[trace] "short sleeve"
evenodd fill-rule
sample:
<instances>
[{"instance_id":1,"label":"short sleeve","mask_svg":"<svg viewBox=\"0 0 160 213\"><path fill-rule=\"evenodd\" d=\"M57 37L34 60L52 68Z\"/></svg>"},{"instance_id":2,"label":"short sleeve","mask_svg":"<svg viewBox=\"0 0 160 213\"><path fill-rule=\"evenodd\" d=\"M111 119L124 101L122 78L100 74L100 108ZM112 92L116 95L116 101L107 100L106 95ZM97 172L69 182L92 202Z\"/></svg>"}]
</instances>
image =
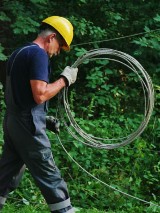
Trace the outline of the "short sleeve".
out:
<instances>
[{"instance_id":1,"label":"short sleeve","mask_svg":"<svg viewBox=\"0 0 160 213\"><path fill-rule=\"evenodd\" d=\"M36 50L33 50L30 54L29 52L30 68L29 66L30 74L30 80L39 80L46 81L48 84L49 80L49 61L48 56L44 50L40 48L36 48Z\"/></svg>"}]
</instances>

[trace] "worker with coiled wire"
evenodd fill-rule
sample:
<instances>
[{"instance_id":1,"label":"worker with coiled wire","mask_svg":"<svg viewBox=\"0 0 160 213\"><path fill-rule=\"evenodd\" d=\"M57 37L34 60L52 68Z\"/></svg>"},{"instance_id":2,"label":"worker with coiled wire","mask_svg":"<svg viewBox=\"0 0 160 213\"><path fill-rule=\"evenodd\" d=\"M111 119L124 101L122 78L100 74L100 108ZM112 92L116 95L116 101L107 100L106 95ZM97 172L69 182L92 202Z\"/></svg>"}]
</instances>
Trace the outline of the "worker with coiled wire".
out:
<instances>
[{"instance_id":1,"label":"worker with coiled wire","mask_svg":"<svg viewBox=\"0 0 160 213\"><path fill-rule=\"evenodd\" d=\"M29 170L36 183L44 197L52 213L70 213L74 212L73 208L71 204L67 186L60 174L60 172L55 164L51 150L51 145L46 133L46 122L47 104L48 100L55 96L60 90L66 86L69 86L76 81L78 69L67 66L61 74L59 79L52 83L49 83L49 77L50 71L49 58L60 53L61 49L69 50L73 37L73 26L67 19L59 16L51 16L42 21L39 34L35 40L14 51L8 61L6 81L5 101L6 103L6 112L4 120L4 142L2 155L0 161L0 209L2 209L9 193L17 188L23 174L26 166ZM49 118L51 123L55 121Z\"/></svg>"}]
</instances>

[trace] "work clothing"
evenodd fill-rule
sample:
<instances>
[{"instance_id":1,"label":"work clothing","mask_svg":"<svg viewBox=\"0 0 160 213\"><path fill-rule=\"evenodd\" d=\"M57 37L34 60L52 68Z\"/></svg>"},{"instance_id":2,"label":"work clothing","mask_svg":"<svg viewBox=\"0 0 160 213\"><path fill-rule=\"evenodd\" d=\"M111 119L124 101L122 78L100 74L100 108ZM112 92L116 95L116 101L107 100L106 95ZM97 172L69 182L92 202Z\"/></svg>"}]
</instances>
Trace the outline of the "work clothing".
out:
<instances>
[{"instance_id":1,"label":"work clothing","mask_svg":"<svg viewBox=\"0 0 160 213\"><path fill-rule=\"evenodd\" d=\"M25 165L29 170L36 184L39 188L47 203L49 207L51 212L56 213L73 213L74 211L71 205L69 196L67 186L65 182L62 178L59 170L55 164L51 150L51 145L45 131L46 129L46 121L45 119L47 111L47 102L39 105L34 104L30 109L27 105L26 109L19 107L15 101L14 94L12 88L12 70L13 70L15 61L18 60L18 56L22 53L24 49L31 47L29 46L19 50L12 60L11 67L7 73L7 77L5 97L6 103L7 108L4 120L3 128L4 132L4 143L2 156L0 162L0 206L2 207L6 200L9 193L10 192L17 188L25 170Z\"/></svg>"},{"instance_id":2,"label":"work clothing","mask_svg":"<svg viewBox=\"0 0 160 213\"><path fill-rule=\"evenodd\" d=\"M7 75L9 75L10 70L12 70L11 81L12 90L15 102L21 110L31 109L33 107L37 105L34 101L30 84L30 80L40 80L49 83L49 80L51 69L48 56L46 52L36 44L32 43L27 43L23 48L19 48L13 52L8 61L7 66ZM18 55L16 54L19 53Z\"/></svg>"}]
</instances>

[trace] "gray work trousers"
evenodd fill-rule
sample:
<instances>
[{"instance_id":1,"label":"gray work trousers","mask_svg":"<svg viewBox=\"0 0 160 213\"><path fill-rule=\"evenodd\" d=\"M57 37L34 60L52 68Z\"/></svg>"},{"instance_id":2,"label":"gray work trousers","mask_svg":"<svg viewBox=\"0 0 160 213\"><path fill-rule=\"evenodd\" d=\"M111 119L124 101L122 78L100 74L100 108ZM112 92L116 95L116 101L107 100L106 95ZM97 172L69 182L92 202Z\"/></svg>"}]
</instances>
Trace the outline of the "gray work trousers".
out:
<instances>
[{"instance_id":1,"label":"gray work trousers","mask_svg":"<svg viewBox=\"0 0 160 213\"><path fill-rule=\"evenodd\" d=\"M10 192L17 188L22 176L25 169L25 164L29 170L36 183L44 197L49 207L51 212L60 213L73 213L74 211L71 205L69 196L67 186L65 182L62 178L60 172L55 164L51 150L51 146L47 136L45 132L46 125L45 124L45 114L42 109L44 108L40 106L38 110L33 108L31 113L11 111L9 109L6 113L4 121L4 141L3 152L0 161L0 205L4 204L9 192Z\"/></svg>"}]
</instances>

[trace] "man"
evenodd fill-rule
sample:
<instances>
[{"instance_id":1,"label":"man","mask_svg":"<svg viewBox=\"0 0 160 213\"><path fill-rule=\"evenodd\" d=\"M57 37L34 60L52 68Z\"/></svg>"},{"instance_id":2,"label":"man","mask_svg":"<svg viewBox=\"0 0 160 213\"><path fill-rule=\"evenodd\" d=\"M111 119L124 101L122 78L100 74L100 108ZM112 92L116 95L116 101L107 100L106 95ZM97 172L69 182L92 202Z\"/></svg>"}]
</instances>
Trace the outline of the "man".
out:
<instances>
[{"instance_id":1,"label":"man","mask_svg":"<svg viewBox=\"0 0 160 213\"><path fill-rule=\"evenodd\" d=\"M4 130L4 143L2 156L0 162L0 206L1 210L5 203L8 193L17 188L23 174L26 165L45 199L52 213L74 213L70 200L66 184L64 180L62 179L59 171L55 164L51 151L51 144L45 132L46 128L46 123L47 101L56 95L60 90L66 86L69 86L76 81L78 69L69 67L67 66L61 74L59 79L53 83L49 83L49 77L50 71L49 58L60 53L61 49L69 50L73 37L73 28L71 23L65 18L57 16L51 16L42 21L39 35L34 41L13 52L8 62L7 71L5 97L6 107L7 107L3 126Z\"/></svg>"}]
</instances>

